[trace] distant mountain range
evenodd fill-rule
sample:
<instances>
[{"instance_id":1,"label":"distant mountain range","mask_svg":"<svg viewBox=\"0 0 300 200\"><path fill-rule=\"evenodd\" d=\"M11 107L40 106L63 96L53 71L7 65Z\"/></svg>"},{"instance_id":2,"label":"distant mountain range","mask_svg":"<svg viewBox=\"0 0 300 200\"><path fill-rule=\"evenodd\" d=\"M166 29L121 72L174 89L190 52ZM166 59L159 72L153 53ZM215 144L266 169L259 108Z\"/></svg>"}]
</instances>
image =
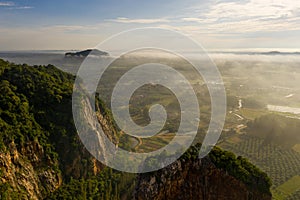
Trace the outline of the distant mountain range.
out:
<instances>
[{"instance_id":1,"label":"distant mountain range","mask_svg":"<svg viewBox=\"0 0 300 200\"><path fill-rule=\"evenodd\" d=\"M255 52L257 51L211 51L207 53L212 54L218 53L225 54L231 54L248 55L300 55L300 52L288 52L274 51L258 52L260 51Z\"/></svg>"}]
</instances>

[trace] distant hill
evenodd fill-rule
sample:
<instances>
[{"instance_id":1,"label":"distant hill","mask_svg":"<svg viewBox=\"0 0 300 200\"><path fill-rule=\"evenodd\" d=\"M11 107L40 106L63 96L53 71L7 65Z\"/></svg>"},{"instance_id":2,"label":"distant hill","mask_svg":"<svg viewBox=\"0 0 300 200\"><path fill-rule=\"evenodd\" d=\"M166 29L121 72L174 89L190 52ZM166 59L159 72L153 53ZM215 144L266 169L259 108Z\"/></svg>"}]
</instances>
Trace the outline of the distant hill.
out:
<instances>
[{"instance_id":1,"label":"distant hill","mask_svg":"<svg viewBox=\"0 0 300 200\"><path fill-rule=\"evenodd\" d=\"M271 143L274 143L283 147L291 148L295 145L300 143L300 137L299 133L300 125L299 119L290 117L283 116L278 114L269 114L260 117L248 123L247 126L248 133L254 136L264 139L263 145Z\"/></svg>"},{"instance_id":2,"label":"distant hill","mask_svg":"<svg viewBox=\"0 0 300 200\"><path fill-rule=\"evenodd\" d=\"M65 53L65 57L86 57L91 53L93 54L91 55L100 56L108 56L110 55L106 52L95 49L87 49L87 50L76 52L69 52Z\"/></svg>"}]
</instances>

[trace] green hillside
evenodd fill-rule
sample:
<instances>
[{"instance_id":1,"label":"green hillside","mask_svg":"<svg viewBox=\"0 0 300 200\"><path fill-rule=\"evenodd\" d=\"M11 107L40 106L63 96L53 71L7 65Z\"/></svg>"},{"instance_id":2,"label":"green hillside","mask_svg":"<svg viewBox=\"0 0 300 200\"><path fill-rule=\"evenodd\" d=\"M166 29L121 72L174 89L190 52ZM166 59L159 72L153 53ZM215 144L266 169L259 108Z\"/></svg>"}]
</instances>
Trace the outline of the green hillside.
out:
<instances>
[{"instance_id":1,"label":"green hillside","mask_svg":"<svg viewBox=\"0 0 300 200\"><path fill-rule=\"evenodd\" d=\"M45 66L39 66L17 65L0 60L0 189L1 199L126 199L132 199L136 175L114 171L104 166L93 158L84 148L77 135L72 116L72 96L74 77L62 71L51 65ZM270 182L266 175L248 161L229 152L216 148L209 156L215 165L249 186L263 192L269 193ZM111 129L118 133L117 128L111 118L110 112L100 100L98 112L103 115ZM195 151L196 147L192 147L181 159L197 159Z\"/></svg>"}]
</instances>

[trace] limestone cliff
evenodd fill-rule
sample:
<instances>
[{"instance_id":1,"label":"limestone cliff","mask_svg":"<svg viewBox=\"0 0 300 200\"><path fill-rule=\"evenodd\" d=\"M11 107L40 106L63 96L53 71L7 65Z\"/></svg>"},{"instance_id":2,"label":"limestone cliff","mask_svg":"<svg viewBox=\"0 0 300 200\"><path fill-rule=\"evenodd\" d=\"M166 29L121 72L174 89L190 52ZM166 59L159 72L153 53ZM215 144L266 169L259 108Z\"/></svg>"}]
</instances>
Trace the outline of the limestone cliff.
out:
<instances>
[{"instance_id":1,"label":"limestone cliff","mask_svg":"<svg viewBox=\"0 0 300 200\"><path fill-rule=\"evenodd\" d=\"M266 190L261 190L255 186L250 186L239 179L233 176L223 168L218 168L209 156L202 159L181 159L165 168L155 172L139 175L135 191L135 200L142 200L146 199L157 200L166 200L170 199L175 200L234 200L268 200L272 198L268 188L269 186L262 177L257 177L253 184L261 184L267 186Z\"/></svg>"},{"instance_id":2,"label":"limestone cliff","mask_svg":"<svg viewBox=\"0 0 300 200\"><path fill-rule=\"evenodd\" d=\"M54 144L56 146L55 150L59 158L53 158L46 153L43 146L39 144L39 140L30 141L21 145L16 145L14 141L8 144L3 151L0 152L0 170L1 174L0 185L5 194L0 194L0 199L44 199L49 193L53 192L60 187L64 179L68 179L71 177L76 179L87 178L100 173L104 166L101 163L91 156L89 152L85 149L75 131L73 136L66 137L62 137L56 140ZM104 112L104 107L98 106L97 116L99 122L105 131L109 132L111 139L116 141L117 132L114 128L110 119ZM83 111L87 116L91 113L88 111ZM85 103L89 104L88 99L85 99ZM51 138L46 142L51 143Z\"/></svg>"},{"instance_id":3,"label":"limestone cliff","mask_svg":"<svg viewBox=\"0 0 300 200\"><path fill-rule=\"evenodd\" d=\"M8 187L6 188L12 192L5 194L0 194L3 199L41 199L47 192L52 192L60 186L61 182L61 175L56 168L57 164L50 158L45 155L43 147L36 141L25 144L27 145L20 150L17 149L15 144L13 141L8 147L8 151L0 153L1 182L2 187Z\"/></svg>"},{"instance_id":4,"label":"limestone cliff","mask_svg":"<svg viewBox=\"0 0 300 200\"><path fill-rule=\"evenodd\" d=\"M41 199L46 197L60 187L62 183L66 183L71 179L85 179L100 173L103 167L83 146L77 134L72 115L72 97L74 77L57 69L53 66L38 66L16 65L0 60L0 199ZM117 141L117 132L114 127L106 109L102 103L97 108L97 115L100 123L113 140ZM89 99L84 99L86 105L90 104ZM88 111L86 115L91 114Z\"/></svg>"}]
</instances>

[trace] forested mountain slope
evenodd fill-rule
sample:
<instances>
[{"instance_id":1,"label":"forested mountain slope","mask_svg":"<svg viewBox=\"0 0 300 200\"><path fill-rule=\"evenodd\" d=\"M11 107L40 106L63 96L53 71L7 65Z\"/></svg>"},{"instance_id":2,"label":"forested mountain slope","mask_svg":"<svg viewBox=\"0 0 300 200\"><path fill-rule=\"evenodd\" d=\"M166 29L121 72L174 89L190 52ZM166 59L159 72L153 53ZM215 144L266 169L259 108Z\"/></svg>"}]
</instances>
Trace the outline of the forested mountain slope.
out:
<instances>
[{"instance_id":1,"label":"forested mountain slope","mask_svg":"<svg viewBox=\"0 0 300 200\"><path fill-rule=\"evenodd\" d=\"M139 199L142 192L151 199L152 197L144 186L153 182L151 178L146 178L149 174L140 175L137 179L135 174L124 173L115 171L104 166L97 161L89 154L81 143L75 129L72 114L72 96L74 77L50 65L46 66L39 66L17 65L0 60L0 195L0 199L124 199L131 199L135 197ZM195 179L188 175L192 171L201 176L197 177L195 187L201 187L209 182L202 182L210 176L206 172L217 172L213 183L218 182L218 186L231 187L223 178L231 180L242 188L245 193L250 194L251 199L257 199L261 197L265 199L270 199L269 186L269 180L265 175L252 165L241 158L236 158L233 154L217 149L207 158L200 160L195 156L194 147L178 161L167 168L150 174L159 177L162 172L178 174L175 178L182 181L185 186L193 184ZM98 102L98 114L100 123L115 142L118 142L118 131L113 122L110 112L102 102ZM187 188L191 193L194 188L184 187L179 183L177 191L175 187L168 192L186 192ZM159 186L155 191L156 196L164 193L169 194L165 189ZM216 195L226 196L227 190L216 191ZM174 179L167 179L166 187L172 187ZM178 173L176 168L170 169L171 166L176 166L180 161L181 167ZM202 191L206 188L196 188ZM134 188L137 181L138 185Z\"/></svg>"}]
</instances>

